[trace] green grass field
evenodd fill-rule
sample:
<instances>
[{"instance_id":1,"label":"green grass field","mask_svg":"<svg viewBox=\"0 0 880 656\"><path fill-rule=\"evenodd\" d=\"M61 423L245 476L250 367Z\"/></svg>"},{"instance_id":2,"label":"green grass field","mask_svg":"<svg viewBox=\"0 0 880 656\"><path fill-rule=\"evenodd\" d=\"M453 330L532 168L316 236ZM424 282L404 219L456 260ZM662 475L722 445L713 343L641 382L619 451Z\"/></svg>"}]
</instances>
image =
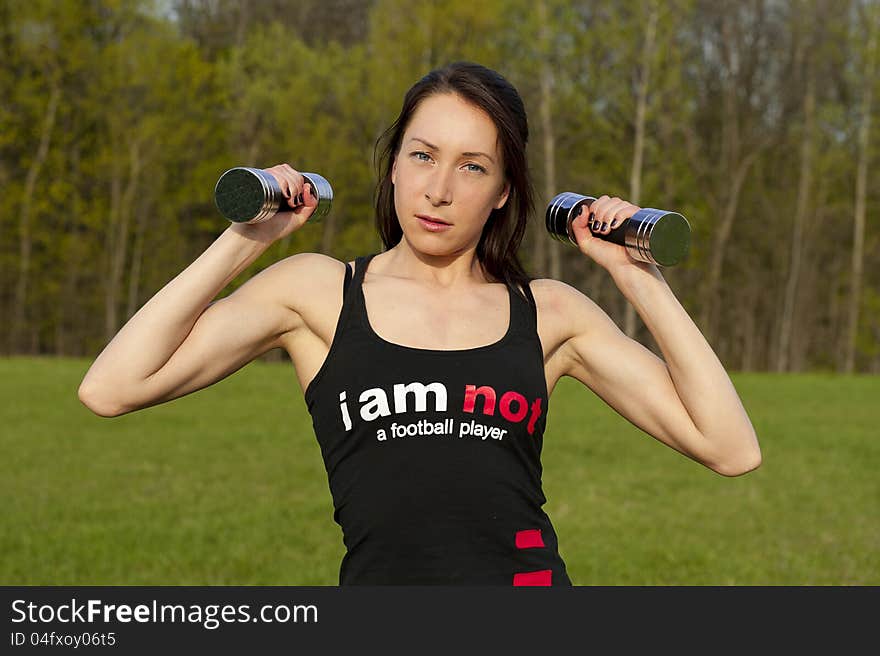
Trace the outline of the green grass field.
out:
<instances>
[{"instance_id":1,"label":"green grass field","mask_svg":"<svg viewBox=\"0 0 880 656\"><path fill-rule=\"evenodd\" d=\"M215 386L169 403L114 419L96 417L80 404L75 393L89 361L14 358L0 360L3 522L0 526L0 585L336 585L343 548L340 529L332 520L332 504L321 456L292 366L255 362ZM879 585L880 569L880 376L734 374L733 379L759 435L764 458L763 467L740 478L721 477L641 433L574 380L562 379L551 400L543 459L546 509L559 534L561 552L575 585Z\"/></svg>"}]
</instances>

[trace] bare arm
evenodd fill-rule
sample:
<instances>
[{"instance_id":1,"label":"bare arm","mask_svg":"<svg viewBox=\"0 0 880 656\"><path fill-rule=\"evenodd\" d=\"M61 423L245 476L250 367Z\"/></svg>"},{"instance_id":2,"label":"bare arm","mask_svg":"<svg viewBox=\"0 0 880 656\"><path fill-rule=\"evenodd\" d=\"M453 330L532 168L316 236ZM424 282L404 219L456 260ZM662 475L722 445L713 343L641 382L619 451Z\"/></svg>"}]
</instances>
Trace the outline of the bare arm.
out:
<instances>
[{"instance_id":1,"label":"bare arm","mask_svg":"<svg viewBox=\"0 0 880 656\"><path fill-rule=\"evenodd\" d=\"M271 243L301 226L318 203L310 197L305 208L298 212L281 212L265 223L252 225L238 224L230 226L191 264L161 289L125 324L94 361L79 387L79 399L95 413L104 416L114 416L175 398L215 382L276 345L279 337L295 327L298 317L296 311L279 300L278 284L284 275L291 275L290 264L277 263L254 277L229 297L210 303L221 290L264 252ZM289 188L295 192L299 173L287 173Z\"/></svg>"},{"instance_id":2,"label":"bare arm","mask_svg":"<svg viewBox=\"0 0 880 656\"><path fill-rule=\"evenodd\" d=\"M651 332L664 355L665 361L623 333L600 308L573 288L567 294L567 314L575 334L566 343L567 369L564 373L583 383L632 423L665 444L721 474L730 476L743 474L760 466L761 454L756 434L737 393L722 364L658 272L655 277L645 273L645 279L619 282L621 290L634 306Z\"/></svg>"},{"instance_id":3,"label":"bare arm","mask_svg":"<svg viewBox=\"0 0 880 656\"><path fill-rule=\"evenodd\" d=\"M721 362L673 293L655 265L632 260L620 246L593 237L587 228L588 217L585 213L573 222L580 250L608 270L620 290L633 306L653 336L663 355L663 360L637 342L624 335L602 310L579 292L564 284L561 303L572 322L572 335L565 344L568 361L567 374L581 381L634 424L662 442L722 475L736 476L757 468L761 462L761 452L755 431L739 397ZM592 228L606 233L614 223L630 216L639 208L620 199L604 196L590 206L590 210L603 228Z\"/></svg>"}]
</instances>

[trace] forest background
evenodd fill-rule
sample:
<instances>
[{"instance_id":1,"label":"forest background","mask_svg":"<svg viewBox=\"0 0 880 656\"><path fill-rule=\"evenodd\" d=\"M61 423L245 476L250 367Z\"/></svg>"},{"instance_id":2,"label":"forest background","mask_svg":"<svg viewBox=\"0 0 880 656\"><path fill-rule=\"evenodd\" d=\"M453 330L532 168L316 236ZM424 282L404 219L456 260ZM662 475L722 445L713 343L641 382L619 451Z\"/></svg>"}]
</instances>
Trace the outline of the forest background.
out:
<instances>
[{"instance_id":1,"label":"forest background","mask_svg":"<svg viewBox=\"0 0 880 656\"><path fill-rule=\"evenodd\" d=\"M532 276L562 279L596 300L627 333L657 351L651 337L606 273L577 251L551 239L542 224L546 202L560 191L621 196L639 205L676 210L687 217L694 231L690 256L663 274L728 369L742 371L880 373L880 137L877 124L880 3L876 0L610 1L474 0L261 0L4 0L0 5L0 238L0 313L5 319L0 354L93 357L144 302L199 255L228 225L213 205L212 191L219 174L236 165L267 167L279 162L326 175L336 191L331 215L277 243L222 293L226 295L258 271L293 252L318 251L343 260L382 249L373 221L374 145L399 112L403 92L429 70L454 60L474 60L499 71L521 91L530 119L529 157L537 192L536 213L520 255ZM277 349L261 358L270 361L286 358Z\"/></svg>"}]
</instances>

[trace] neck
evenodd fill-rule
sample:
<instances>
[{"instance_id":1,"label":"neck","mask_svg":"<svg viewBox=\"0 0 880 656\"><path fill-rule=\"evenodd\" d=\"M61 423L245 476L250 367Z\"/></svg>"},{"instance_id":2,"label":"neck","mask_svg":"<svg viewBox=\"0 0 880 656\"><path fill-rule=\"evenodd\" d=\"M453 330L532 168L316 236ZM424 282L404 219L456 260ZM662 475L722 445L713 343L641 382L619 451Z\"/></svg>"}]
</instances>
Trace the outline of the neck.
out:
<instances>
[{"instance_id":1,"label":"neck","mask_svg":"<svg viewBox=\"0 0 880 656\"><path fill-rule=\"evenodd\" d=\"M397 245L384 254L378 273L409 279L433 287L451 290L489 283L489 278L476 255L476 246L458 251L440 254L433 254L413 249L404 236Z\"/></svg>"}]
</instances>

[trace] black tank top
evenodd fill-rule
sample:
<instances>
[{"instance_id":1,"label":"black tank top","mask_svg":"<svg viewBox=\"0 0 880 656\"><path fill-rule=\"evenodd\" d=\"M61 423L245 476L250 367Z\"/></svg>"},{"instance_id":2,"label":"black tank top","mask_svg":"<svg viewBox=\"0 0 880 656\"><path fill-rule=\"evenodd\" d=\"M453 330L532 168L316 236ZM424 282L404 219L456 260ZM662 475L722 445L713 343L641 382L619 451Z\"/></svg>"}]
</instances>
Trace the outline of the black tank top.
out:
<instances>
[{"instance_id":1,"label":"black tank top","mask_svg":"<svg viewBox=\"0 0 880 656\"><path fill-rule=\"evenodd\" d=\"M526 299L509 286L510 316L507 334L494 344L463 350L438 350L414 348L387 342L372 330L366 311L361 283L373 255L357 257L354 275L346 268L343 306L326 360L304 393L325 465L334 505L334 520L341 526L346 550L339 573L339 584L435 585L572 585L558 551L556 532L543 509L541 455L548 400L541 345L537 333L535 303L530 289L525 287Z\"/></svg>"}]
</instances>

